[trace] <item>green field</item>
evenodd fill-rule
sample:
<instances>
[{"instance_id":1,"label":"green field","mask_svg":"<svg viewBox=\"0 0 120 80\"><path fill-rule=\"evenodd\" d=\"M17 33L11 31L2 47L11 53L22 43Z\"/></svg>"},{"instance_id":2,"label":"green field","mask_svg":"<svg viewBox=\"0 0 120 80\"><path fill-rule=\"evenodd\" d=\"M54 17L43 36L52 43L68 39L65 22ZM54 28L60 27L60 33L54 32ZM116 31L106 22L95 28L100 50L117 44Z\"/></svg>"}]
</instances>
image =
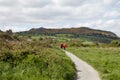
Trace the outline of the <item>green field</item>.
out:
<instances>
[{"instance_id":1,"label":"green field","mask_svg":"<svg viewBox=\"0 0 120 80\"><path fill-rule=\"evenodd\" d=\"M120 48L85 48L81 47L77 48L79 47L73 47L75 48L70 48L67 50L73 53L90 64L91 65L99 72L102 79L103 80L119 80L120 78Z\"/></svg>"}]
</instances>

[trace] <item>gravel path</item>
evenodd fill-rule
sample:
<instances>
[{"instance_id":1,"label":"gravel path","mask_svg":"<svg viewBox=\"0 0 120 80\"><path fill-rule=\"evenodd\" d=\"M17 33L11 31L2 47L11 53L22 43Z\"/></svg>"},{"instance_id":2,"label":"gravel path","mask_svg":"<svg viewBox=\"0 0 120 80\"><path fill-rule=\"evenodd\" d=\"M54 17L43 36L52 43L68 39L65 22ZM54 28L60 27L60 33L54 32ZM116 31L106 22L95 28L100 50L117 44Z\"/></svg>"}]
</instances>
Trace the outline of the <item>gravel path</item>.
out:
<instances>
[{"instance_id":1,"label":"gravel path","mask_svg":"<svg viewBox=\"0 0 120 80\"><path fill-rule=\"evenodd\" d=\"M79 58L71 53L67 51L65 51L65 52L71 59L75 64L77 71L77 76L76 80L101 80L97 71L92 67L84 61Z\"/></svg>"}]
</instances>

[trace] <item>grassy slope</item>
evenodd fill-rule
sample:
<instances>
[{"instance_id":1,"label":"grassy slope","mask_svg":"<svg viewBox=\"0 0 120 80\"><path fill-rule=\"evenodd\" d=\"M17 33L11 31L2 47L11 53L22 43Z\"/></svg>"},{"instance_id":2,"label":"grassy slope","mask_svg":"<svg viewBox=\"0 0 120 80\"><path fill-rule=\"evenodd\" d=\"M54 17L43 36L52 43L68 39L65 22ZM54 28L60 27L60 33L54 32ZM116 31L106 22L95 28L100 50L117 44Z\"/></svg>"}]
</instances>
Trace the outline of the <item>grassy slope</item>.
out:
<instances>
[{"instance_id":1,"label":"grassy slope","mask_svg":"<svg viewBox=\"0 0 120 80\"><path fill-rule=\"evenodd\" d=\"M68 50L74 53L76 54L74 55L76 55L90 64L98 70L100 74L102 79L105 80L119 80L120 78L120 74L119 76L120 72L120 49L118 48L69 48Z\"/></svg>"},{"instance_id":2,"label":"grassy slope","mask_svg":"<svg viewBox=\"0 0 120 80\"><path fill-rule=\"evenodd\" d=\"M0 36L0 80L73 80L75 75L75 70L73 62L67 57L63 51L58 48L54 47L50 47L50 44L54 44L53 45L56 43L52 43L51 40L47 39L39 41L27 41L27 38L25 37L14 37L11 35L7 34L3 35L3 33L1 38ZM17 38L19 39L16 39Z\"/></svg>"},{"instance_id":3,"label":"grassy slope","mask_svg":"<svg viewBox=\"0 0 120 80\"><path fill-rule=\"evenodd\" d=\"M53 39L47 39L49 40L44 39L46 37L40 36L33 36L32 39L37 39L34 41L32 42L22 41L24 42L13 42L15 41L9 43L9 41L7 44L2 41L0 41L0 80L4 79L5 80L50 80L73 80L75 73L74 65L70 60L64 53L64 52L60 50L57 48L48 48L49 44L50 44L56 41L53 41ZM85 60L86 60L100 71L101 75L102 76L104 80L118 80L119 76L120 64L118 61L120 61L118 58L120 55L120 48L119 50L115 49L116 50L106 49L102 49L100 50L96 48L69 48L69 50L73 52L77 55ZM67 39L67 38L64 40L58 34L58 43L60 40L66 41ZM44 40L36 41L37 40L39 40L39 38L44 38L42 39ZM67 36L65 35L64 35L65 37ZM111 52L110 53L110 54L107 53ZM115 52L116 54L116 55L114 54ZM76 43L78 44L77 41ZM70 34L69 36L71 36ZM118 63L118 67L117 65ZM115 68L114 66L115 64ZM6 47L3 47L4 46ZM111 56L112 55L114 56Z\"/></svg>"},{"instance_id":4,"label":"grassy slope","mask_svg":"<svg viewBox=\"0 0 120 80\"><path fill-rule=\"evenodd\" d=\"M56 48L57 49L51 49L45 48L47 49L40 49L43 50L36 55L31 53L32 54L26 54L28 55L21 60L16 60L12 62L16 62L19 64L14 65L12 64L11 59L7 59L7 61L0 61L0 80L73 80L75 74L75 70L74 65L70 60L64 53L64 52ZM21 55L20 57L22 57Z\"/></svg>"}]
</instances>

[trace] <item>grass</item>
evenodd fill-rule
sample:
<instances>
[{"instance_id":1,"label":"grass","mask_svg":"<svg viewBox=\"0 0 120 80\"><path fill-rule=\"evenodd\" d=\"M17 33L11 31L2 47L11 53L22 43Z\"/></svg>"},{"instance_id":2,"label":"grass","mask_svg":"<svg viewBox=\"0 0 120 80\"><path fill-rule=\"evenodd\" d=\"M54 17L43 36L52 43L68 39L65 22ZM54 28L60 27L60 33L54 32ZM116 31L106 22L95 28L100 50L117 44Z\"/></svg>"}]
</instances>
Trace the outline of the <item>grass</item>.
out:
<instances>
[{"instance_id":1,"label":"grass","mask_svg":"<svg viewBox=\"0 0 120 80\"><path fill-rule=\"evenodd\" d=\"M119 80L120 78L120 48L89 48L78 47L74 48L69 48L68 50L72 52L79 57L87 62L95 68L99 72L102 79L103 80Z\"/></svg>"},{"instance_id":2,"label":"grass","mask_svg":"<svg viewBox=\"0 0 120 80\"><path fill-rule=\"evenodd\" d=\"M13 59L13 57L11 58L7 58L7 60L0 61L0 80L73 80L75 75L75 70L74 65L68 57L67 58L63 51L59 50L58 48L52 49L47 48L45 49L41 49L42 51L36 54L30 53L28 54L27 52L26 56L22 55L18 57ZM24 58L21 57L25 56L24 57Z\"/></svg>"},{"instance_id":3,"label":"grass","mask_svg":"<svg viewBox=\"0 0 120 80\"><path fill-rule=\"evenodd\" d=\"M29 41L28 42L27 37L20 37L17 39L10 39L8 38L13 36L8 34L7 33L7 38L6 36L2 36L6 38L0 38L0 80L73 80L75 76L75 71L76 71L73 63L70 59L70 58L67 57L64 52L55 46L56 45L55 42L52 41L46 38L45 40L37 40ZM52 44L52 46L49 45Z\"/></svg>"}]
</instances>

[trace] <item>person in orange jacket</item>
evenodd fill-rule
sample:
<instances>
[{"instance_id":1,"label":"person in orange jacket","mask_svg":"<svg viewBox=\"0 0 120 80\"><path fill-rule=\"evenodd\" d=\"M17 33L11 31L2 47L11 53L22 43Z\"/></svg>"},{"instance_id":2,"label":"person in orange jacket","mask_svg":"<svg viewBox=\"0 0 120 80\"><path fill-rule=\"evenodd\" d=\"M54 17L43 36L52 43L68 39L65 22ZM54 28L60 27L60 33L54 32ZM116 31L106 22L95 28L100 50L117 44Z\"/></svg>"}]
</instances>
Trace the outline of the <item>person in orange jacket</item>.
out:
<instances>
[{"instance_id":1,"label":"person in orange jacket","mask_svg":"<svg viewBox=\"0 0 120 80\"><path fill-rule=\"evenodd\" d=\"M66 45L64 42L63 46L64 50L65 50L67 46Z\"/></svg>"}]
</instances>

